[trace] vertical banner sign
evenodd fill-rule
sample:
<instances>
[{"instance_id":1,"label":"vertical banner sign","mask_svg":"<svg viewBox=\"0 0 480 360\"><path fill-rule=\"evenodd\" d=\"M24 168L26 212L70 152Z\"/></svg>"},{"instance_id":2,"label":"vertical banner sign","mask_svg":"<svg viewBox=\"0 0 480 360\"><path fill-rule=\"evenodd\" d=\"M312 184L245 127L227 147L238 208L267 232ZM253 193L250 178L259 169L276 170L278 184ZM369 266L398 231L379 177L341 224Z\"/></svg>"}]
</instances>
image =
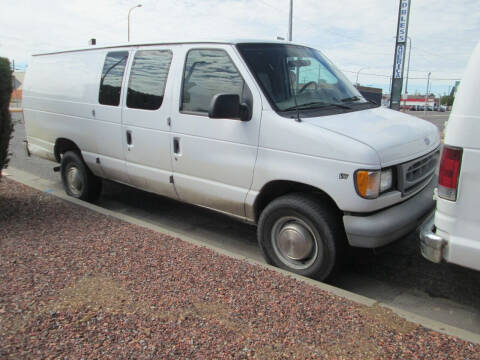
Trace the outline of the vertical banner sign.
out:
<instances>
[{"instance_id":1,"label":"vertical banner sign","mask_svg":"<svg viewBox=\"0 0 480 360\"><path fill-rule=\"evenodd\" d=\"M399 110L400 108L401 95L402 91L404 67L406 48L406 44L408 37L408 26L410 6L410 0L400 0L397 30L393 71L391 88L390 107L392 109Z\"/></svg>"}]
</instances>

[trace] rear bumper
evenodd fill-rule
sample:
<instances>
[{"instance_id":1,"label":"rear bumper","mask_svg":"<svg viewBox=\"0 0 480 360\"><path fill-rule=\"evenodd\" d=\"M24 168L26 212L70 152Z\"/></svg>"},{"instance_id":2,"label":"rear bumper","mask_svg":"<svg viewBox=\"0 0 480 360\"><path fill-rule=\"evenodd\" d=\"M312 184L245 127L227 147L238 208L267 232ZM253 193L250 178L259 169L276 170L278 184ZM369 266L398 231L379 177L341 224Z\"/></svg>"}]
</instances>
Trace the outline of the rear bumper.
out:
<instances>
[{"instance_id":1,"label":"rear bumper","mask_svg":"<svg viewBox=\"0 0 480 360\"><path fill-rule=\"evenodd\" d=\"M436 263L440 263L444 258L444 250L448 242L434 232L434 211L430 215L420 227L419 230L420 246L422 255L428 260Z\"/></svg>"},{"instance_id":2,"label":"rear bumper","mask_svg":"<svg viewBox=\"0 0 480 360\"><path fill-rule=\"evenodd\" d=\"M427 214L433 210L435 206L435 202L433 199L434 189L437 184L435 176L426 187L419 193L404 202L369 216L359 216L345 215L343 219L348 241L350 245L354 247L373 248L384 246L406 235L418 227L422 222Z\"/></svg>"}]
</instances>

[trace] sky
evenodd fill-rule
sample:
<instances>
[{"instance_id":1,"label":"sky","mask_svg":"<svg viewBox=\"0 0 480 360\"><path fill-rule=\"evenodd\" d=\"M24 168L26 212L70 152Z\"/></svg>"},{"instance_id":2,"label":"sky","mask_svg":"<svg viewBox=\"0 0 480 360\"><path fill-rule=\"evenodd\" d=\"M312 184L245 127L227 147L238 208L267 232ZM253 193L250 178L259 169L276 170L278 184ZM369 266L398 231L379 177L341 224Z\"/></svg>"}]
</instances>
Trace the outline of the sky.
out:
<instances>
[{"instance_id":1,"label":"sky","mask_svg":"<svg viewBox=\"0 0 480 360\"><path fill-rule=\"evenodd\" d=\"M31 54L43 52L87 47L89 38L97 38L97 45L127 43L127 16L129 8L142 3L142 8L135 8L131 14L131 42L156 41L180 41L200 39L274 39L278 36L287 38L289 0L6 0L2 0L2 10L0 14L0 56L15 60L16 68L23 68L28 65ZM294 0L293 40L320 50L336 64L353 83L358 76L359 84L381 87L389 93L389 78L392 72L399 0ZM409 35L412 41L408 90L409 94L425 92L428 72L431 72L431 92L443 95L462 75L470 54L480 38L480 0L412 0L410 14Z\"/></svg>"}]
</instances>

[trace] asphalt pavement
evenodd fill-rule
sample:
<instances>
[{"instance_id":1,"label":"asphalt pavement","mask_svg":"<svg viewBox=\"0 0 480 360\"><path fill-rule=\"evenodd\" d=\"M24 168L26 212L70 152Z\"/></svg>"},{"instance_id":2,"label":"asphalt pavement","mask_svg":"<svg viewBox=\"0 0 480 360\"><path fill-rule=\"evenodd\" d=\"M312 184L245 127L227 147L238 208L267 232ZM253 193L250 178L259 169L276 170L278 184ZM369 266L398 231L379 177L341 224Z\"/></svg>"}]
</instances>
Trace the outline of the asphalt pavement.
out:
<instances>
[{"instance_id":1,"label":"asphalt pavement","mask_svg":"<svg viewBox=\"0 0 480 360\"><path fill-rule=\"evenodd\" d=\"M433 264L424 259L420 254L416 234L412 233L388 247L376 250L354 250L352 262L330 283L332 285L441 322L480 334L480 273L450 264ZM111 182L105 180L103 193L97 205L116 212L126 214L209 244L225 249L256 260L263 260L256 241L256 228L221 214ZM11 167L34 175L57 189L61 187L60 175L53 172L54 163L36 158L27 158L24 147L25 130L19 114L14 114L17 122L10 148L12 153L10 165ZM449 113L427 113L427 120L434 122L441 128ZM416 112L411 115L422 116L424 112Z\"/></svg>"}]
</instances>

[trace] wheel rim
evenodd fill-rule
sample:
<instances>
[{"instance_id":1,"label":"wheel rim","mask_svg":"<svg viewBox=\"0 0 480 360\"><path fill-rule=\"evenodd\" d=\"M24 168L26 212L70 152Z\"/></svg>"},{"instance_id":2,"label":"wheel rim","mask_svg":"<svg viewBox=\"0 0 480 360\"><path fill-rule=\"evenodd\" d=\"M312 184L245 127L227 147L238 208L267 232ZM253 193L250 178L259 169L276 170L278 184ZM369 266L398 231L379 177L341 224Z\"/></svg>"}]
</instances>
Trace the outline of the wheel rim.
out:
<instances>
[{"instance_id":1,"label":"wheel rim","mask_svg":"<svg viewBox=\"0 0 480 360\"><path fill-rule=\"evenodd\" d=\"M291 268L299 270L306 269L312 265L318 257L322 255L321 243L318 238L318 235L313 231L312 227L300 218L292 216L279 218L274 224L272 228L272 241L273 249L278 258L286 265Z\"/></svg>"},{"instance_id":2,"label":"wheel rim","mask_svg":"<svg viewBox=\"0 0 480 360\"><path fill-rule=\"evenodd\" d=\"M67 186L72 195L76 196L80 196L82 193L84 187L84 183L83 178L81 172L75 165L71 165L67 170L66 178L67 184Z\"/></svg>"}]
</instances>

